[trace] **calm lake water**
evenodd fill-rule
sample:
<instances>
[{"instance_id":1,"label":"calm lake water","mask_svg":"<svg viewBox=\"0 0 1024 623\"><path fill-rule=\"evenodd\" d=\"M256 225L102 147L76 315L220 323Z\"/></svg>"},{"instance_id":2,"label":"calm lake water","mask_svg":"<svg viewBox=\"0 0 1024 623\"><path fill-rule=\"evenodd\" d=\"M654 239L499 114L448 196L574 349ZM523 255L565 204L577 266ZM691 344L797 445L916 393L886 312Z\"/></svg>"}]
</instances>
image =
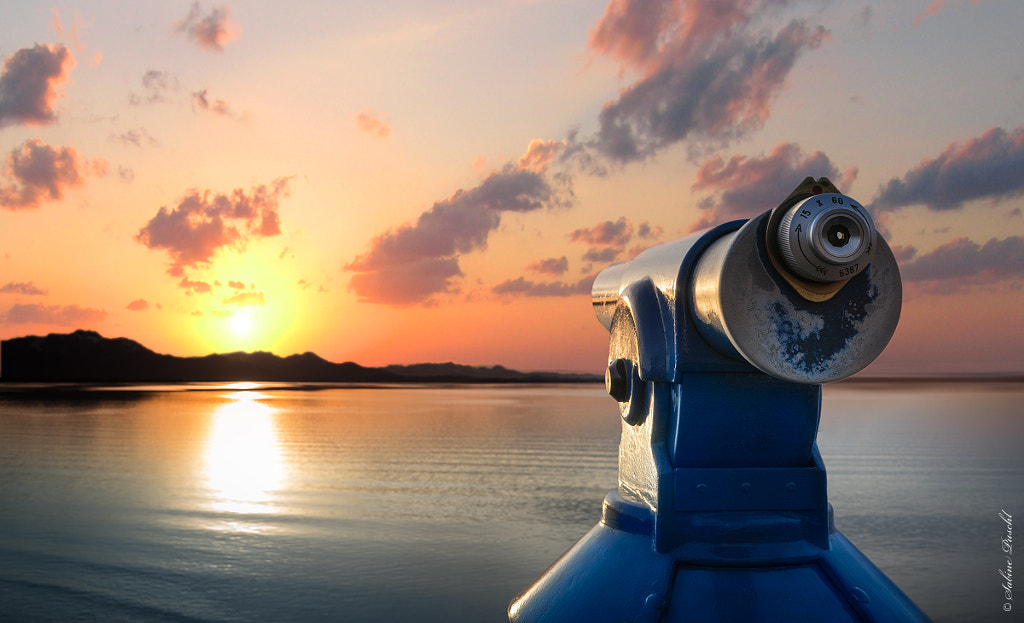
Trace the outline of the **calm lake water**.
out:
<instances>
[{"instance_id":1,"label":"calm lake water","mask_svg":"<svg viewBox=\"0 0 1024 623\"><path fill-rule=\"evenodd\" d=\"M0 391L0 621L505 621L508 602L598 521L604 494L615 487L620 420L615 405L600 386L334 388L300 391L271 386L248 388L189 385L42 396ZM1016 593L1018 606L1007 615L997 569L1005 568L1003 509L1024 524L1024 385L851 385L826 387L819 439L838 527L937 621L1024 621L1024 582Z\"/></svg>"}]
</instances>

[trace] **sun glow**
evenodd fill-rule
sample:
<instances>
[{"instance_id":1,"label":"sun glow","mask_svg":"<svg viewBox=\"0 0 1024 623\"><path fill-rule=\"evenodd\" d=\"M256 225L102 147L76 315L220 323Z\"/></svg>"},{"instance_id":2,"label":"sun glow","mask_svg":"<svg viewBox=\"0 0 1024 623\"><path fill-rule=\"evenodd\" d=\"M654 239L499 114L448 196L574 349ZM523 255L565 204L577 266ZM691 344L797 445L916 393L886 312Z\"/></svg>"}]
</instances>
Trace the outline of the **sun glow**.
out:
<instances>
[{"instance_id":1,"label":"sun glow","mask_svg":"<svg viewBox=\"0 0 1024 623\"><path fill-rule=\"evenodd\" d=\"M276 503L276 493L283 485L286 473L284 462L277 437L275 418L276 410L260 400L262 394L242 391L229 394L230 401L220 405L214 414L206 449L206 475L212 507L218 511L236 514L272 514L280 511ZM245 529L236 522L231 522L229 527L234 530Z\"/></svg>"},{"instance_id":2,"label":"sun glow","mask_svg":"<svg viewBox=\"0 0 1024 623\"><path fill-rule=\"evenodd\" d=\"M232 315L230 322L232 330L237 337L244 337L249 335L253 328L253 319L250 310L241 310Z\"/></svg>"}]
</instances>

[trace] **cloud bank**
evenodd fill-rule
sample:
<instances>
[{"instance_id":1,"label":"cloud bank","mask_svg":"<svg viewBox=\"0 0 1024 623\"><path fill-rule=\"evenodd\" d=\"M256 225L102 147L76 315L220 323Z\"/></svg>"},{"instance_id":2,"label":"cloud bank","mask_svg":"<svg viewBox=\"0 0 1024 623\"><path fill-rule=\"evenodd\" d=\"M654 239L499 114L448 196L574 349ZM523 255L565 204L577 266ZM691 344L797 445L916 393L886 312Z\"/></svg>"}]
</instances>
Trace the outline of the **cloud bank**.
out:
<instances>
[{"instance_id":1,"label":"cloud bank","mask_svg":"<svg viewBox=\"0 0 1024 623\"><path fill-rule=\"evenodd\" d=\"M53 107L58 97L57 89L67 78L76 61L64 45L37 44L32 48L21 49L5 59L0 74L0 128L11 124L42 125L55 122L57 117Z\"/></svg>"},{"instance_id":2,"label":"cloud bank","mask_svg":"<svg viewBox=\"0 0 1024 623\"><path fill-rule=\"evenodd\" d=\"M183 276L185 268L210 264L216 252L222 248L243 249L250 238L270 237L280 234L280 222L277 212L280 200L287 196L290 178L278 178L269 185L253 187L247 195L242 189L236 189L229 195L207 191L191 190L172 211L162 206L158 212L137 234L135 239L149 248L166 250L172 259L168 273L174 276Z\"/></svg>"},{"instance_id":3,"label":"cloud bank","mask_svg":"<svg viewBox=\"0 0 1024 623\"><path fill-rule=\"evenodd\" d=\"M961 144L952 143L937 157L925 160L899 178L894 178L880 188L872 204L873 209L884 211L897 209L913 205L924 205L929 209L939 211L961 209L966 202L987 198L998 201L1024 195L1024 126L1011 131L1000 128L992 128L980 136Z\"/></svg>"},{"instance_id":4,"label":"cloud bank","mask_svg":"<svg viewBox=\"0 0 1024 623\"><path fill-rule=\"evenodd\" d=\"M551 282L535 282L521 277L507 280L493 287L492 292L499 295L517 295L531 297L562 297L585 294L590 294L593 280L593 276L588 276L576 282L568 283L559 281Z\"/></svg>"},{"instance_id":5,"label":"cloud bank","mask_svg":"<svg viewBox=\"0 0 1024 623\"><path fill-rule=\"evenodd\" d=\"M41 295L46 295L48 292L37 287L31 282L9 282L0 288L0 293L19 294L32 296Z\"/></svg>"},{"instance_id":6,"label":"cloud bank","mask_svg":"<svg viewBox=\"0 0 1024 623\"><path fill-rule=\"evenodd\" d=\"M955 292L969 285L984 285L1006 280L1024 278L1024 236L1012 236L1002 239L991 238L983 246L964 237L958 238L935 249L930 253L915 257L913 251L907 254L914 258L901 264L901 275L905 281L923 284L926 289L933 292Z\"/></svg>"},{"instance_id":7,"label":"cloud bank","mask_svg":"<svg viewBox=\"0 0 1024 623\"><path fill-rule=\"evenodd\" d=\"M43 143L38 139L30 139L9 153L0 167L0 207L13 210L39 207L41 202L61 200L67 188L80 186L88 175L102 176L106 174L107 162L101 159L87 160L70 147L54 147Z\"/></svg>"}]
</instances>

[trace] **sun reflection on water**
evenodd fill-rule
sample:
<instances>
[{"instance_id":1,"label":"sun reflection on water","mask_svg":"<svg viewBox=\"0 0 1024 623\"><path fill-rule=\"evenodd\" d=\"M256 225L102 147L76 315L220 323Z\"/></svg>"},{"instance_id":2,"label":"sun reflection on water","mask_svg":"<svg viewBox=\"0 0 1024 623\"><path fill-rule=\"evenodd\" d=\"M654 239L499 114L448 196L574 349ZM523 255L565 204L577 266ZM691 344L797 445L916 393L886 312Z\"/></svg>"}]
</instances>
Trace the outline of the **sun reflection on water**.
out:
<instances>
[{"instance_id":1,"label":"sun reflection on water","mask_svg":"<svg viewBox=\"0 0 1024 623\"><path fill-rule=\"evenodd\" d=\"M229 394L230 401L220 405L214 413L206 449L206 475L212 509L220 512L249 515L265 515L280 513L275 497L284 484L286 471L278 437L275 415L278 411L261 400L266 397L260 393L243 391ZM235 530L254 530L256 525L248 526L238 520L218 529Z\"/></svg>"}]
</instances>

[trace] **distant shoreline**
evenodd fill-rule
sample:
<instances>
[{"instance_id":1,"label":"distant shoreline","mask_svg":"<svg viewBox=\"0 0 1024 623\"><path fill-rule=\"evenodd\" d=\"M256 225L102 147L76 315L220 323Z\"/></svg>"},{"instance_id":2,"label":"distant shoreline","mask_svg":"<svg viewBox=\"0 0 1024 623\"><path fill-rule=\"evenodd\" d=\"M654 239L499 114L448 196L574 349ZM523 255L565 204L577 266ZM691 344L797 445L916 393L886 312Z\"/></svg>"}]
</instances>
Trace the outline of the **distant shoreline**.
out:
<instances>
[{"instance_id":1,"label":"distant shoreline","mask_svg":"<svg viewBox=\"0 0 1024 623\"><path fill-rule=\"evenodd\" d=\"M394 383L398 384L481 383L519 384L526 383L594 383L604 381L600 374L552 372L521 372L500 366L469 366L450 362L368 367L352 362L332 363L311 352L282 357L268 352L236 352L193 357L180 357L157 353L128 338L106 338L93 331L79 330L69 334L54 334L14 338L0 342L0 386L12 383L83 383L96 385L254 382L275 383Z\"/></svg>"}]
</instances>

